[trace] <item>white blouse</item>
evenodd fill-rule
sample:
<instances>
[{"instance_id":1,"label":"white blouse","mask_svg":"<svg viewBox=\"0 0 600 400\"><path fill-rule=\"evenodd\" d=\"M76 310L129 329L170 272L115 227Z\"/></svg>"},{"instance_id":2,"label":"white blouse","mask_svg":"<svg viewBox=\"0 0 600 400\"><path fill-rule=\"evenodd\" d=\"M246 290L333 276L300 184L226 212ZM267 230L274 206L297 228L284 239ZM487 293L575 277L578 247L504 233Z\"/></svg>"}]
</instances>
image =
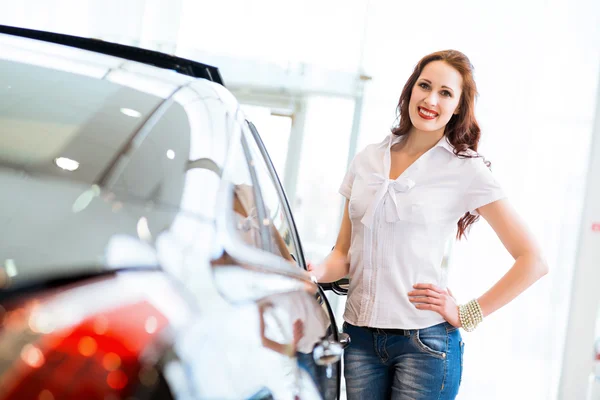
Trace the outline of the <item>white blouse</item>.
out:
<instances>
[{"instance_id":1,"label":"white blouse","mask_svg":"<svg viewBox=\"0 0 600 400\"><path fill-rule=\"evenodd\" d=\"M350 265L350 286L343 319L353 325L383 328L420 329L444 322L442 316L433 311L417 309L410 301L407 294L415 283L432 283L442 288L447 286L447 271L441 267L446 241L456 234L458 221L467 212L475 213L477 208L506 197L482 158L462 158L455 155L452 146L444 137L411 165L395 180L389 179L391 160L390 147L404 138L389 134L382 143L369 145L355 156L339 190L349 201L349 214L352 225L351 246L348 254Z\"/></svg>"}]
</instances>

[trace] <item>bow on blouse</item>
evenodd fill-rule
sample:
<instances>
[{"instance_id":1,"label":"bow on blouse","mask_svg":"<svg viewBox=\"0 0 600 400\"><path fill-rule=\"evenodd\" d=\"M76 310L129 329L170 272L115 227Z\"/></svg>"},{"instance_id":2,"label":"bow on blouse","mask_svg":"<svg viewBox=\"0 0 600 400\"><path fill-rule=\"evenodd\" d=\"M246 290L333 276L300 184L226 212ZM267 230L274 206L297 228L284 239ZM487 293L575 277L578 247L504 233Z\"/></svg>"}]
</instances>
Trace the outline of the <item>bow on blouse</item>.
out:
<instances>
[{"instance_id":1,"label":"bow on blouse","mask_svg":"<svg viewBox=\"0 0 600 400\"><path fill-rule=\"evenodd\" d=\"M385 217L387 222L396 222L400 217L400 207L395 193L402 192L407 192L414 187L415 183L411 178L401 177L396 180L392 180L377 173L373 173L368 184L370 186L379 186L372 201L361 220L364 225L371 229L373 224L375 212L377 208L383 201L387 194L394 206L394 210L389 210L389 205L385 210Z\"/></svg>"}]
</instances>

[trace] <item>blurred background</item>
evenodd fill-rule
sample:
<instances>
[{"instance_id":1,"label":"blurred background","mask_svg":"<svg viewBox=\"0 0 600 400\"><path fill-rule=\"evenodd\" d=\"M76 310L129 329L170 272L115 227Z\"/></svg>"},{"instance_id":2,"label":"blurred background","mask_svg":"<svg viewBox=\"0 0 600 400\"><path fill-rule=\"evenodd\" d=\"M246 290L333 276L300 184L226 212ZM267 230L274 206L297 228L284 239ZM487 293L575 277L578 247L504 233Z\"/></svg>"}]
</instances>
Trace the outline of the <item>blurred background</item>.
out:
<instances>
[{"instance_id":1,"label":"blurred background","mask_svg":"<svg viewBox=\"0 0 600 400\"><path fill-rule=\"evenodd\" d=\"M584 399L594 391L594 342L600 335L599 310L600 288L600 110L598 83L600 72L600 2L596 0L506 0L498 3L469 0L419 2L398 0L217 0L40 0L0 1L0 23L95 38L152 49L218 66L223 78L261 134L290 201L308 260L318 261L328 253L336 240L343 202L337 190L353 155L369 143L381 141L395 121L397 97L419 58L436 50L456 49L465 53L472 61L480 94L476 111L482 130L481 152L492 164L492 170L541 244L551 267L549 274L524 294L488 319L475 333L466 333L463 384L458 398L463 400L500 399ZM468 238L448 248L451 289L461 303L481 294L506 272L513 260L484 221L475 224ZM345 298L331 298L341 319Z\"/></svg>"}]
</instances>

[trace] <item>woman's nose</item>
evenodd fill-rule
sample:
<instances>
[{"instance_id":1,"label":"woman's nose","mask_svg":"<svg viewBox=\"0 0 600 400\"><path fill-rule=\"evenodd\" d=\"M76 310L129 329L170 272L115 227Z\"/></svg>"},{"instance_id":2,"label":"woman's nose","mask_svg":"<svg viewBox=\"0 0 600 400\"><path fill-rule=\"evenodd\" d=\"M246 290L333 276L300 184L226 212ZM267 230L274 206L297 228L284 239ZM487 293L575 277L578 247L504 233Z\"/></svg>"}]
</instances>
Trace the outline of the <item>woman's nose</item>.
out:
<instances>
[{"instance_id":1,"label":"woman's nose","mask_svg":"<svg viewBox=\"0 0 600 400\"><path fill-rule=\"evenodd\" d=\"M425 103L428 105L433 106L437 105L438 99L438 98L437 94L433 93L430 93L425 99Z\"/></svg>"}]
</instances>

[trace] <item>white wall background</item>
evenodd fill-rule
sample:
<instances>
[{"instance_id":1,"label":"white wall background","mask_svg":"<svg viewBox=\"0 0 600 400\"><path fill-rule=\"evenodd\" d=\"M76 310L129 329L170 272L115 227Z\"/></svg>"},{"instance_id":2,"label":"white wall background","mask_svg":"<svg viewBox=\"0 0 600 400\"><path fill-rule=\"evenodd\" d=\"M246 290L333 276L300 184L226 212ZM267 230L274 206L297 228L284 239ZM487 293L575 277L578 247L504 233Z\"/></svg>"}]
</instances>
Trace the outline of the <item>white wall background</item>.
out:
<instances>
[{"instance_id":1,"label":"white wall background","mask_svg":"<svg viewBox=\"0 0 600 400\"><path fill-rule=\"evenodd\" d=\"M480 96L476 111L483 131L480 150L489 160L512 201L541 243L551 266L551 273L524 295L489 318L475 333L465 334L465 373L459 399L555 399L558 393L573 271L576 257L591 136L595 111L600 59L600 3L596 0L543 0L488 2L473 0L441 1L311 0L297 1L249 0L202 1L198 0L19 1L0 0L0 23L109 39L174 52L181 47L247 59L257 59L291 69L304 63L346 72L366 73L374 78L367 84L358 148L382 139L394 121L397 98L416 61L429 52L452 47L467 53L475 67ZM319 185L315 198L337 198L337 183L342 179L350 125L352 106L334 99L330 111L325 98L314 98L306 121L307 139L330 136L331 142L315 151L309 168L300 174L299 186L310 189L310 182L325 174L330 185ZM449 285L463 302L486 291L511 265L510 258L485 222L477 223L468 240L455 244ZM326 234L318 237L325 250L337 233L337 226L328 226ZM300 226L305 236L322 235L322 229L308 229L319 221L306 220ZM584 381L562 399L581 399L585 390ZM592 303L590 314L596 314L596 305ZM303 146L303 161L309 151Z\"/></svg>"}]
</instances>

